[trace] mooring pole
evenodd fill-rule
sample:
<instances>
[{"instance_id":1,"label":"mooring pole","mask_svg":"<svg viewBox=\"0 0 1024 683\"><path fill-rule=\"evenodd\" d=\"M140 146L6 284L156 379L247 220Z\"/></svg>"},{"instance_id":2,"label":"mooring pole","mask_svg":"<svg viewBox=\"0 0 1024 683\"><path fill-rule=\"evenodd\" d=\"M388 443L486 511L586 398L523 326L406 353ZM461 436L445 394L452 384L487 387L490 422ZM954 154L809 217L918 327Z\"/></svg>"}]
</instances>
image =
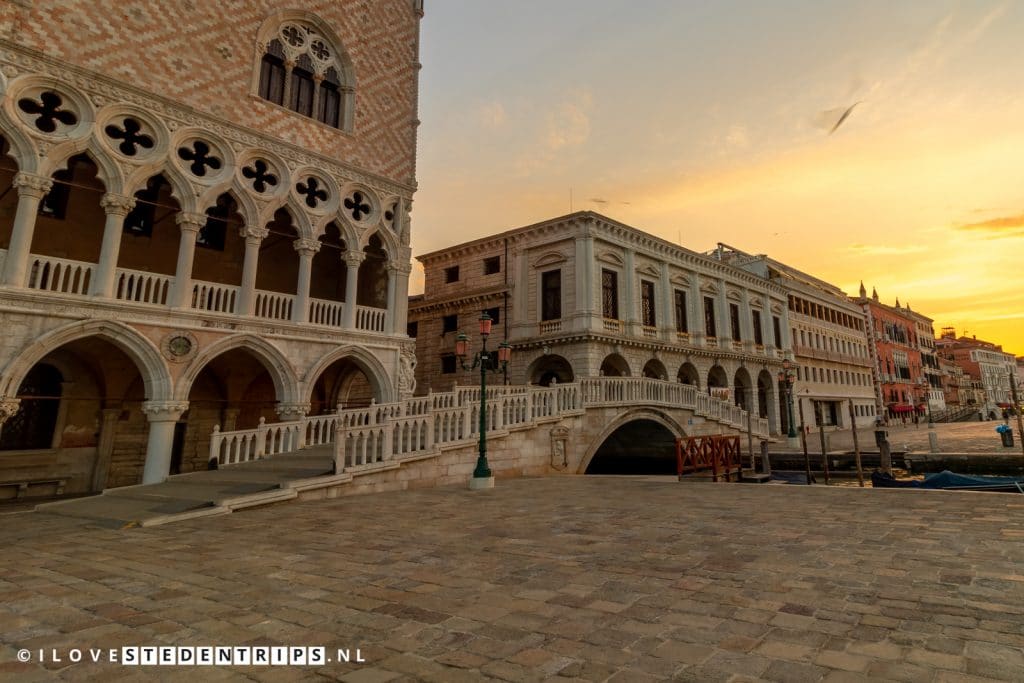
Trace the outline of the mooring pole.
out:
<instances>
[{"instance_id":1,"label":"mooring pole","mask_svg":"<svg viewBox=\"0 0 1024 683\"><path fill-rule=\"evenodd\" d=\"M802 448L805 462L807 485L812 485L812 479L806 434L806 430L804 422L804 414L802 401L800 401L798 396L797 403L799 408L800 424L800 432Z\"/></svg>"},{"instance_id":2,"label":"mooring pole","mask_svg":"<svg viewBox=\"0 0 1024 683\"><path fill-rule=\"evenodd\" d=\"M826 485L830 484L830 474L825 440L824 425L824 407L822 403L815 401L815 418L818 424L819 430L819 435L823 473Z\"/></svg>"},{"instance_id":3,"label":"mooring pole","mask_svg":"<svg viewBox=\"0 0 1024 683\"><path fill-rule=\"evenodd\" d=\"M853 442L855 454L855 460L859 485L865 487L864 481L861 454L857 432L856 418L853 401L851 398L848 405L851 423Z\"/></svg>"}]
</instances>

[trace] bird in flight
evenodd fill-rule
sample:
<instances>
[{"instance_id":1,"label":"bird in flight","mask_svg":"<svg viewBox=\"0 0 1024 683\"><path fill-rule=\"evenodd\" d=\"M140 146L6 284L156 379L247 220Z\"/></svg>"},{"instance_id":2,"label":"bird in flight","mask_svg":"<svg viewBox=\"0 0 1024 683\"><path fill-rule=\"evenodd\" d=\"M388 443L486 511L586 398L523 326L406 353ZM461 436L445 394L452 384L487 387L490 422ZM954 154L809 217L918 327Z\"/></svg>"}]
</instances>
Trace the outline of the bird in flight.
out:
<instances>
[{"instance_id":1,"label":"bird in flight","mask_svg":"<svg viewBox=\"0 0 1024 683\"><path fill-rule=\"evenodd\" d=\"M831 128L828 134L830 135L834 133L850 115L855 107L861 102L859 101L853 104L846 109Z\"/></svg>"}]
</instances>

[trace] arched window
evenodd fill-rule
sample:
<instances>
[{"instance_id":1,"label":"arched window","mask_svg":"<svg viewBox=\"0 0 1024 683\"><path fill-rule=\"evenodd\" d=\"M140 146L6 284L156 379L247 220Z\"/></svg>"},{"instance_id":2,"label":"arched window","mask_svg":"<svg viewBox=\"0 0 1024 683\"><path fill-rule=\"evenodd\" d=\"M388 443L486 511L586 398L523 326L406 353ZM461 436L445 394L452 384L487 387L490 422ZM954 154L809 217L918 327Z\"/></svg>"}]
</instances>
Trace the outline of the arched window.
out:
<instances>
[{"instance_id":1,"label":"arched window","mask_svg":"<svg viewBox=\"0 0 1024 683\"><path fill-rule=\"evenodd\" d=\"M261 36L266 38L265 48L260 56L259 77L256 93L262 98L338 129L351 130L354 106L354 79L350 60L337 40L326 37L327 29L322 30L301 20L286 20L278 25L261 31Z\"/></svg>"}]
</instances>

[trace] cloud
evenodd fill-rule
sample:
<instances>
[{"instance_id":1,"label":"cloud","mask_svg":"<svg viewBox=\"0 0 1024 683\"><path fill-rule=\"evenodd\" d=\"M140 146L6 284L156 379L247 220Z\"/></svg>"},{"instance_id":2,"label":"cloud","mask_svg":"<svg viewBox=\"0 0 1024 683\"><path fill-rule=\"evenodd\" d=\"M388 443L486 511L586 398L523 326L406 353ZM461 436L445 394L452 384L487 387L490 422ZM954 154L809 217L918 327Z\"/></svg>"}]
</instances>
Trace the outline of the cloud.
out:
<instances>
[{"instance_id":1,"label":"cloud","mask_svg":"<svg viewBox=\"0 0 1024 683\"><path fill-rule=\"evenodd\" d=\"M589 90L581 89L570 93L569 99L559 104L547 117L547 146L552 150L582 145L590 138L590 118L589 114L593 99Z\"/></svg>"},{"instance_id":2,"label":"cloud","mask_svg":"<svg viewBox=\"0 0 1024 683\"><path fill-rule=\"evenodd\" d=\"M907 254L927 251L929 249L922 245L908 245L896 246L876 244L852 244L849 249L860 254L869 255L903 255Z\"/></svg>"},{"instance_id":3,"label":"cloud","mask_svg":"<svg viewBox=\"0 0 1024 683\"><path fill-rule=\"evenodd\" d=\"M970 223L960 224L955 227L960 230L971 230L988 232L990 238L996 238L1017 237L1024 236L1024 213L1013 216L1006 216L994 218L983 221Z\"/></svg>"}]
</instances>

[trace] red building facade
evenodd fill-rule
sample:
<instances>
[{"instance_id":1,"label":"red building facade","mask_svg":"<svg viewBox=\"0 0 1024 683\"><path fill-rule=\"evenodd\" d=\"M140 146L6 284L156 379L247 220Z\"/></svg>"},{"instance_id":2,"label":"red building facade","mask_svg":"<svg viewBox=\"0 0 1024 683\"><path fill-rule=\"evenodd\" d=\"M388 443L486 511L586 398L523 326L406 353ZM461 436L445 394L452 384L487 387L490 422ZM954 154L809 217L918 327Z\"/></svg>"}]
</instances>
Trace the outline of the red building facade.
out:
<instances>
[{"instance_id":1,"label":"red building facade","mask_svg":"<svg viewBox=\"0 0 1024 683\"><path fill-rule=\"evenodd\" d=\"M910 310L900 306L898 298L894 307L881 303L876 290L869 299L862 284L858 303L862 306L867 323L866 327L869 344L873 357L876 394L879 415L889 420L918 419L927 413L928 385L923 383L922 361L915 318Z\"/></svg>"}]
</instances>

